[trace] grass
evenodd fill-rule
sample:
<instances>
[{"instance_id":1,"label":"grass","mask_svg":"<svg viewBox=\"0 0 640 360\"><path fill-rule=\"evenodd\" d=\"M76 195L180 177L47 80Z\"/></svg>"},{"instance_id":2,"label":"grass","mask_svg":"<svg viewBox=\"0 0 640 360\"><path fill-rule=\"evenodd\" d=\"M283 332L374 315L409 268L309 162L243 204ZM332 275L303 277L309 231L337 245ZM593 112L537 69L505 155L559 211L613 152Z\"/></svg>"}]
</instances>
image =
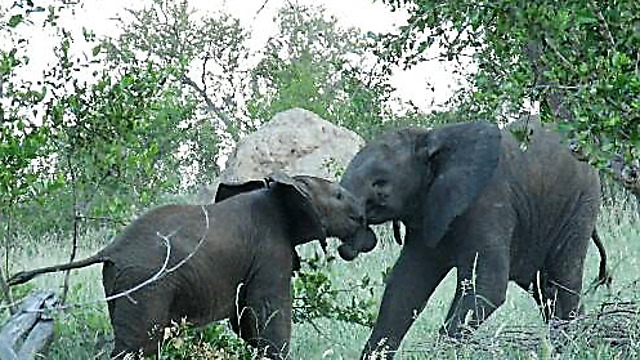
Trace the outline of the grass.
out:
<instances>
[{"instance_id":1,"label":"grass","mask_svg":"<svg viewBox=\"0 0 640 360\"><path fill-rule=\"evenodd\" d=\"M437 336L437 330L444 319L455 288L455 270L441 284L405 338L396 359L556 359L591 359L632 358L639 356L635 351L640 347L640 330L627 334L629 345L623 350L598 341L587 341L589 329L568 340L560 353L553 353L548 338L548 328L542 321L531 296L513 284L509 285L506 303L483 325L474 337L474 342L464 346L452 344ZM622 298L634 300L640 274L640 223L638 207L632 200L619 200L606 203L597 225L608 253L614 278L611 292ZM55 340L50 348L49 359L107 359L110 348L111 331L105 304L99 303L74 308L58 314ZM307 323L295 324L293 328L292 359L356 359L371 330L363 326L330 319L316 319L313 324ZM382 273L392 266L401 248L394 244L387 228L378 229L383 240L373 252L361 256L353 262L336 261L330 267L329 276L336 285L349 290L367 274L373 280L372 291L378 302L383 291ZM13 271L38 267L67 261L68 245L43 239L25 241L20 251L12 254L11 262ZM72 272L72 284L68 302L73 303L91 302L104 296L100 280L100 265ZM97 233L82 240L79 257L88 255L108 242L107 233ZM585 309L588 314L596 311L602 302L613 298L606 290L602 289L583 298ZM597 276L599 258L595 246L590 246L586 266L584 281L586 286ZM61 274L37 277L29 286L59 290L63 278ZM317 244L308 244L301 249L302 256L309 256L318 250ZM350 302L352 293L344 292L337 301ZM515 329L520 329L513 337L505 336ZM336 254L334 241L330 251ZM592 339L607 335L597 333ZM636 329L628 325L622 330Z\"/></svg>"}]
</instances>

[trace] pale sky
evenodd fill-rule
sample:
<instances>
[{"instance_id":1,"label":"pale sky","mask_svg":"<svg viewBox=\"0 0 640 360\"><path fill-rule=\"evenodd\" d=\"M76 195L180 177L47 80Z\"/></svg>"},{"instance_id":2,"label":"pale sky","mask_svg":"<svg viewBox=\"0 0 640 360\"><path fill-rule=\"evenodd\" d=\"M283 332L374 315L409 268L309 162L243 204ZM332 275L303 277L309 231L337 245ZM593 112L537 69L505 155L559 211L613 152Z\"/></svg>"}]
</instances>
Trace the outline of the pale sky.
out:
<instances>
[{"instance_id":1,"label":"pale sky","mask_svg":"<svg viewBox=\"0 0 640 360\"><path fill-rule=\"evenodd\" d=\"M448 99L457 85L458 78L452 74L453 65L432 61L419 65L408 71L397 71L392 80L393 85L398 89L397 95L404 100L411 100L423 110L429 111L432 102L440 103ZM400 12L392 12L379 1L365 0L289 0L300 4L325 6L328 14L334 15L342 27L357 27L364 31L383 32L393 31L399 25L403 24L407 15ZM209 12L224 11L240 19L241 23L253 35L249 45L252 50L258 50L263 46L269 37L275 34L277 30L273 20L277 10L290 1L284 0L268 0L262 10L258 13L259 9L265 4L265 0L189 0L190 4L193 8ZM126 8L139 8L150 2L142 0L81 0L82 7L76 6L73 14L65 10L60 21L68 28L73 29L75 38L80 39L83 26L92 30L100 37L105 35L114 36L118 33L117 21L113 19L124 12ZM33 26L27 30L33 32L28 55L31 59L31 67L19 76L36 80L41 72L53 58L52 48L57 42L53 36L39 27ZM41 0L38 4L46 7L51 0ZM435 86L435 92L428 91L428 82Z\"/></svg>"}]
</instances>

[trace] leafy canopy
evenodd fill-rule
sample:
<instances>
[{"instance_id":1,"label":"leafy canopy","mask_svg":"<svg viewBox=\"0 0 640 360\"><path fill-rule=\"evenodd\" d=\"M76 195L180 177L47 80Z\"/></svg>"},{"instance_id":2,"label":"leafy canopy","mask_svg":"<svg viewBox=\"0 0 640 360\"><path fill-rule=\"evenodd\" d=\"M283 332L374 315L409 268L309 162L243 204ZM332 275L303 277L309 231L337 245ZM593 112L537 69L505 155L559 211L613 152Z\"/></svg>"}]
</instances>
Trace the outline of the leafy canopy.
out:
<instances>
[{"instance_id":1,"label":"leafy canopy","mask_svg":"<svg viewBox=\"0 0 640 360\"><path fill-rule=\"evenodd\" d=\"M436 59L455 60L472 57L478 69L470 75L470 87L462 90L451 103L467 116L504 122L523 111L526 105L539 104L542 120L557 123L562 131L575 143L576 149L595 163L603 165L612 157L621 156L628 162L640 158L640 3L634 0L608 1L595 0L561 1L541 0L537 1L511 0L485 1L456 0L452 1L382 0L394 10L405 9L410 15L407 25L401 27L399 33L387 36L380 53L392 62L411 66L428 58L432 53L427 51L436 45L439 49Z\"/></svg>"}]
</instances>

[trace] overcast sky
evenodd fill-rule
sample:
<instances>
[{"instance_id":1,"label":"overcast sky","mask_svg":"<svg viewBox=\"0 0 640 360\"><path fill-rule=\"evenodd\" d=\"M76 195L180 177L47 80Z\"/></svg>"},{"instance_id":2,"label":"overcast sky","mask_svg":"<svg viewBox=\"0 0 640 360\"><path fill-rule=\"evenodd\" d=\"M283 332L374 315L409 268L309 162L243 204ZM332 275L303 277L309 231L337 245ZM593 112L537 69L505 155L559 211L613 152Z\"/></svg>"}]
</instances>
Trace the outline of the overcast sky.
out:
<instances>
[{"instance_id":1,"label":"overcast sky","mask_svg":"<svg viewBox=\"0 0 640 360\"><path fill-rule=\"evenodd\" d=\"M290 1L308 5L323 5L329 14L334 15L342 27L357 27L364 31L385 32L392 31L405 22L406 14L399 12L392 12L379 1L364 0L274 0L236 0L190 0L191 7L208 12L224 11L240 19L242 25L253 34L250 45L253 50L260 49L277 30L273 19L278 9ZM405 100L410 100L425 110L430 110L432 101L441 103L450 97L456 85L456 79L451 72L453 65L433 61L420 65L409 71L398 71L391 81L398 89L398 96ZM61 21L68 28L72 28L79 39L83 27L94 30L98 36L109 35L114 36L118 33L117 21L113 20L127 8L139 8L150 2L142 0L81 0L82 6L76 6L73 15L68 11L64 12ZM28 31L32 32L30 50L31 65L28 71L20 75L26 78L37 78L41 71L33 70L46 68L47 64L54 59L52 49L57 42L53 36L40 28L33 26ZM435 86L435 93L427 90L429 82ZM51 0L43 0L37 4L45 6Z\"/></svg>"}]
</instances>

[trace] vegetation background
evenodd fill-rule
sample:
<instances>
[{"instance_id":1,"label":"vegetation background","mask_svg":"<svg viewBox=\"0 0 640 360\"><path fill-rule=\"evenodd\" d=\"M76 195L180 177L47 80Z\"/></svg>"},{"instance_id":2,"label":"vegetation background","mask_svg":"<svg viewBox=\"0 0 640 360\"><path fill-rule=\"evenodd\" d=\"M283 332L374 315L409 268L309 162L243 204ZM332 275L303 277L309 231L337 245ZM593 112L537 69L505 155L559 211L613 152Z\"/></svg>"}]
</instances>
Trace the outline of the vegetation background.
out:
<instances>
[{"instance_id":1,"label":"vegetation background","mask_svg":"<svg viewBox=\"0 0 640 360\"><path fill-rule=\"evenodd\" d=\"M605 301L635 301L640 270L638 232L638 167L640 135L640 4L636 1L495 1L491 2L383 0L390 10L408 11L408 22L390 34L378 34L343 28L321 8L288 3L277 14L278 33L257 53L246 46L250 33L230 14L197 12L185 1L149 0L142 9L129 11L120 20L121 34L100 39L87 27L79 40L59 19L82 3L28 0L0 3L0 208L2 317L7 317L19 299L36 287L56 288L69 308L58 313L57 335L48 357L52 359L108 358L111 334L105 303L94 301L103 297L98 267L44 277L8 290L4 278L17 271L83 257L103 246L128 222L147 208L170 202L189 201L198 188L218 176L220 156L240 137L254 130L278 111L300 106L369 139L387 129L407 125L437 126L456 121L509 122L528 108L539 112L544 121L556 123L576 155L602 169L605 204L598 228L610 255L615 281L610 294L603 290L584 297L587 312L597 311ZM296 314L293 341L293 358L356 359L370 331L387 271L399 252L384 227L378 228L383 246L351 263L335 261L335 247L324 257L315 245L305 246L303 270L294 280ZM612 328L576 331L562 335L570 339L558 354L553 352L554 334L542 323L528 294L510 287L507 302L480 332L478 339L488 340L465 347L451 346L435 335L454 290L450 273L405 341L400 358L585 358L637 358L639 329L633 315L612 341ZM396 96L389 78L399 67L423 63L427 57L471 63L477 68L442 110L428 113ZM220 323L199 331L176 324L161 348L162 358L251 358L250 351ZM54 63L36 80L27 80L17 75L29 67L27 32L38 26L55 32ZM596 277L597 257L590 249L585 283ZM503 336L513 327L534 340L525 344ZM78 56L79 43L91 43L91 52ZM261 59L248 68L244 60L250 57ZM617 173L612 163L622 164Z\"/></svg>"}]
</instances>

